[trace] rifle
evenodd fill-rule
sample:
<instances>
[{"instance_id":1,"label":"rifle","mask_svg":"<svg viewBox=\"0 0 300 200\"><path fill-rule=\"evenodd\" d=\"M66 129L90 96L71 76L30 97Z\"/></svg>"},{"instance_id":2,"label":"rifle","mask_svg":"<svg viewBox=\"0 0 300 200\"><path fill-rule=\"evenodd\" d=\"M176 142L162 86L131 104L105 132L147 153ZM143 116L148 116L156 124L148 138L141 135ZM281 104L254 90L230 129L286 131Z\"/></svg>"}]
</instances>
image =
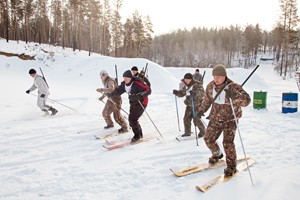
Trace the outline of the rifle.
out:
<instances>
[{"instance_id":1,"label":"rifle","mask_svg":"<svg viewBox=\"0 0 300 200\"><path fill-rule=\"evenodd\" d=\"M49 88L49 86L46 80L42 70L40 66L39 68L40 70L43 78L48 88Z\"/></svg>"},{"instance_id":2,"label":"rifle","mask_svg":"<svg viewBox=\"0 0 300 200\"><path fill-rule=\"evenodd\" d=\"M115 69L116 77L115 79L118 86L118 78L117 65L115 65Z\"/></svg>"}]
</instances>

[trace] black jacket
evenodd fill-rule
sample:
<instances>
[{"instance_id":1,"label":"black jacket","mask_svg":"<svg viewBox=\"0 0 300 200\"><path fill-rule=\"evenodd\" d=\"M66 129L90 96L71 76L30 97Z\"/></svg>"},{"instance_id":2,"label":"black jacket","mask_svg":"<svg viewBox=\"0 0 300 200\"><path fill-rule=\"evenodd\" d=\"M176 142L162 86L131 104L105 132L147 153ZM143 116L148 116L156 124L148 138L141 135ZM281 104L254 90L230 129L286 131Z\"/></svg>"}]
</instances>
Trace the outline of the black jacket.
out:
<instances>
[{"instance_id":1,"label":"black jacket","mask_svg":"<svg viewBox=\"0 0 300 200\"><path fill-rule=\"evenodd\" d=\"M148 95L152 94L151 93L151 90L149 86L148 86L142 82L137 78L133 77L130 83L126 85L124 81L120 82L122 83L108 96L114 97L112 96L119 96L126 92L129 96L129 100L130 105L132 105L139 104L138 100L132 100L130 97L132 95L138 95L142 98L140 100L143 105L146 106L147 106L148 102Z\"/></svg>"}]
</instances>

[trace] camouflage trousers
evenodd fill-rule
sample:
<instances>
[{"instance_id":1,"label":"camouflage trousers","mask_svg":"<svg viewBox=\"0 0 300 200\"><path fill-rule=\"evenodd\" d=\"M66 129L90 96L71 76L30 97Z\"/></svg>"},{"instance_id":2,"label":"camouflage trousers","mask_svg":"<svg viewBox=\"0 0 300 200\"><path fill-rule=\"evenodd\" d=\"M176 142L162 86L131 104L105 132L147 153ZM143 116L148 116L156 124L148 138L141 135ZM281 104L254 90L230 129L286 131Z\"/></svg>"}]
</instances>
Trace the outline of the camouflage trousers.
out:
<instances>
[{"instance_id":1,"label":"camouflage trousers","mask_svg":"<svg viewBox=\"0 0 300 200\"><path fill-rule=\"evenodd\" d=\"M184 125L184 132L187 133L191 133L191 124L192 118L193 120L193 122L196 127L200 130L200 132L204 134L205 130L205 127L201 120L201 118L195 117L194 117L194 120L193 117L194 115L193 114L193 110L191 106L186 106L184 118L183 117ZM197 111L195 111L195 116L196 116L197 115Z\"/></svg>"},{"instance_id":2,"label":"camouflage trousers","mask_svg":"<svg viewBox=\"0 0 300 200\"><path fill-rule=\"evenodd\" d=\"M107 100L107 101L102 112L102 115L107 125L109 125L109 126L114 124L111 117L111 113L113 113L114 120L125 130L128 130L128 126L124 118L121 114L121 107L122 101L117 101L115 104L109 100Z\"/></svg>"},{"instance_id":3,"label":"camouflage trousers","mask_svg":"<svg viewBox=\"0 0 300 200\"><path fill-rule=\"evenodd\" d=\"M212 154L216 156L220 154L221 153L220 148L216 141L218 141L217 140L223 131L223 145L226 156L226 162L227 166L232 167L236 167L237 163L236 159L237 159L235 146L234 141L236 130L236 126L235 121L224 122L220 122L212 120L210 120L205 134L204 136L204 140L207 146L210 150Z\"/></svg>"}]
</instances>

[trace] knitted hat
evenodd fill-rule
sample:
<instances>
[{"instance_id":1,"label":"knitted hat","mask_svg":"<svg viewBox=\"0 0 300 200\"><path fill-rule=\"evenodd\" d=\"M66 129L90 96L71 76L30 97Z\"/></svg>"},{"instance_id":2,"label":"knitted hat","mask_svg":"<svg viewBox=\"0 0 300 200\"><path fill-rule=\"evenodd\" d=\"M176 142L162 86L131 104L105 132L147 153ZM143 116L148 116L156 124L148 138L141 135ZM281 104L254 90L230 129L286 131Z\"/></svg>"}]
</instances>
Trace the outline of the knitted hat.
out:
<instances>
[{"instance_id":1,"label":"knitted hat","mask_svg":"<svg viewBox=\"0 0 300 200\"><path fill-rule=\"evenodd\" d=\"M30 69L29 72L29 74L36 74L36 70L34 69Z\"/></svg>"},{"instance_id":2,"label":"knitted hat","mask_svg":"<svg viewBox=\"0 0 300 200\"><path fill-rule=\"evenodd\" d=\"M138 68L135 66L134 66L130 69L133 71L138 71Z\"/></svg>"},{"instance_id":3,"label":"knitted hat","mask_svg":"<svg viewBox=\"0 0 300 200\"><path fill-rule=\"evenodd\" d=\"M184 75L184 79L193 79L193 77L191 73L187 73Z\"/></svg>"},{"instance_id":4,"label":"knitted hat","mask_svg":"<svg viewBox=\"0 0 300 200\"><path fill-rule=\"evenodd\" d=\"M106 70L101 70L100 72L100 76L108 76L108 74Z\"/></svg>"},{"instance_id":5,"label":"knitted hat","mask_svg":"<svg viewBox=\"0 0 300 200\"><path fill-rule=\"evenodd\" d=\"M220 64L219 64L215 66L212 71L212 75L215 76L224 76L226 77L227 75L226 70L224 66Z\"/></svg>"},{"instance_id":6,"label":"knitted hat","mask_svg":"<svg viewBox=\"0 0 300 200\"><path fill-rule=\"evenodd\" d=\"M123 77L125 77L132 78L132 74L130 70L128 70L123 73Z\"/></svg>"}]
</instances>

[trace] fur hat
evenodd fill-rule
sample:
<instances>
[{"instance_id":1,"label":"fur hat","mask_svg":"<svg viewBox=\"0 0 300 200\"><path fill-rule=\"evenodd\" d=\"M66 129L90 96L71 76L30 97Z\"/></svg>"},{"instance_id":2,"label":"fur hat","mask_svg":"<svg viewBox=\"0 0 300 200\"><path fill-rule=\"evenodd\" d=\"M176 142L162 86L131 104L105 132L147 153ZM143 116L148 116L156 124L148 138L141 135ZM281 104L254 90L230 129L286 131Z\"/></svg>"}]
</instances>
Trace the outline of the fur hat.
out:
<instances>
[{"instance_id":1,"label":"fur hat","mask_svg":"<svg viewBox=\"0 0 300 200\"><path fill-rule=\"evenodd\" d=\"M34 69L30 69L29 72L29 74L36 74L36 70Z\"/></svg>"},{"instance_id":2,"label":"fur hat","mask_svg":"<svg viewBox=\"0 0 300 200\"><path fill-rule=\"evenodd\" d=\"M130 69L133 71L138 71L138 68L135 66L134 66Z\"/></svg>"},{"instance_id":3,"label":"fur hat","mask_svg":"<svg viewBox=\"0 0 300 200\"><path fill-rule=\"evenodd\" d=\"M184 75L184 79L193 79L193 77L191 73L187 73Z\"/></svg>"},{"instance_id":4,"label":"fur hat","mask_svg":"<svg viewBox=\"0 0 300 200\"><path fill-rule=\"evenodd\" d=\"M101 70L100 72L100 76L108 76L108 74L106 70Z\"/></svg>"},{"instance_id":5,"label":"fur hat","mask_svg":"<svg viewBox=\"0 0 300 200\"><path fill-rule=\"evenodd\" d=\"M123 77L125 77L132 78L132 74L130 70L128 70L123 73Z\"/></svg>"},{"instance_id":6,"label":"fur hat","mask_svg":"<svg viewBox=\"0 0 300 200\"><path fill-rule=\"evenodd\" d=\"M215 66L212 71L212 75L215 76L225 76L225 77L227 76L226 69L223 65L219 64Z\"/></svg>"}]
</instances>

